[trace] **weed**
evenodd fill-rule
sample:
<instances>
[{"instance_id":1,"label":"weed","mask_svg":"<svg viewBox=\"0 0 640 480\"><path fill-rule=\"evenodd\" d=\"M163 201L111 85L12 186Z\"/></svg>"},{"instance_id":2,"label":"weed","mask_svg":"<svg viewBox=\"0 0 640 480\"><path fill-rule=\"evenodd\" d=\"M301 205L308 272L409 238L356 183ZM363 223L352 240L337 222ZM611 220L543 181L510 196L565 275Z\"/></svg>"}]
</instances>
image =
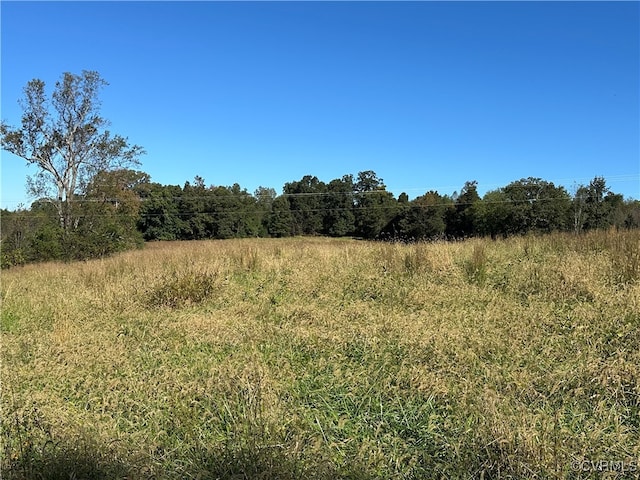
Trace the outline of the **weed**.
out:
<instances>
[{"instance_id":1,"label":"weed","mask_svg":"<svg viewBox=\"0 0 640 480\"><path fill-rule=\"evenodd\" d=\"M255 272L259 269L260 263L260 256L256 248L247 248L241 250L237 253L235 257L236 265L242 270L249 272Z\"/></svg>"},{"instance_id":2,"label":"weed","mask_svg":"<svg viewBox=\"0 0 640 480\"><path fill-rule=\"evenodd\" d=\"M404 269L407 274L411 275L428 273L433 269L429 257L429 249L428 244L424 243L416 244L409 247L404 255Z\"/></svg>"},{"instance_id":3,"label":"weed","mask_svg":"<svg viewBox=\"0 0 640 480\"><path fill-rule=\"evenodd\" d=\"M11 310L3 308L0 313L0 332L10 333L16 331L19 326L19 318L18 314Z\"/></svg>"},{"instance_id":4,"label":"weed","mask_svg":"<svg viewBox=\"0 0 640 480\"><path fill-rule=\"evenodd\" d=\"M612 274L614 282L618 284L631 284L640 280L640 240L628 232L623 232L619 233L609 233L609 249L612 262Z\"/></svg>"},{"instance_id":5,"label":"weed","mask_svg":"<svg viewBox=\"0 0 640 480\"><path fill-rule=\"evenodd\" d=\"M34 478L57 479L62 480L71 478L96 479L125 477L128 467L109 455L108 448L100 447L91 435L84 435L74 438L59 438L35 405L23 411L16 413L2 422L1 451L3 461L2 478L6 479L25 480Z\"/></svg>"},{"instance_id":6,"label":"weed","mask_svg":"<svg viewBox=\"0 0 640 480\"><path fill-rule=\"evenodd\" d=\"M151 307L159 307L178 308L190 305L198 305L208 300L218 291L219 287L218 276L214 273L189 271L172 274L163 278L146 293L146 304Z\"/></svg>"},{"instance_id":7,"label":"weed","mask_svg":"<svg viewBox=\"0 0 640 480\"><path fill-rule=\"evenodd\" d=\"M487 264L488 260L484 244L478 243L474 243L472 253L470 259L466 260L463 265L468 282L483 285L487 277Z\"/></svg>"}]
</instances>

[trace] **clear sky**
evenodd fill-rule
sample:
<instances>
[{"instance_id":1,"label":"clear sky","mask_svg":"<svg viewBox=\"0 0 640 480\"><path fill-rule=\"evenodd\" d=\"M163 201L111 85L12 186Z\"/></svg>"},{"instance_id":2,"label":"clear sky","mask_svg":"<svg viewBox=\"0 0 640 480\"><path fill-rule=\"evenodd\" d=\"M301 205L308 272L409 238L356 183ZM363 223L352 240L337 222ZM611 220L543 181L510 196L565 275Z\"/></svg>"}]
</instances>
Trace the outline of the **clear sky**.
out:
<instances>
[{"instance_id":1,"label":"clear sky","mask_svg":"<svg viewBox=\"0 0 640 480\"><path fill-rule=\"evenodd\" d=\"M182 185L200 174L208 185L231 185L236 182L251 193L259 186L274 187L280 194L283 184L309 174L326 181L363 170L375 170L396 196L405 191L412 198L433 189L450 194L469 180L477 180L481 194L527 176L540 177L573 190L574 182L587 184L595 175L603 175L614 192L640 199L640 2L21 2L1 1L1 117L10 124L19 125L21 113L17 101L26 83L35 77L46 81L49 92L64 71L97 70L110 84L102 93L103 115L112 122L111 129L148 150L141 167L158 183ZM14 208L21 202L29 205L25 192L25 176L36 171L18 157L2 152L2 207Z\"/></svg>"}]
</instances>

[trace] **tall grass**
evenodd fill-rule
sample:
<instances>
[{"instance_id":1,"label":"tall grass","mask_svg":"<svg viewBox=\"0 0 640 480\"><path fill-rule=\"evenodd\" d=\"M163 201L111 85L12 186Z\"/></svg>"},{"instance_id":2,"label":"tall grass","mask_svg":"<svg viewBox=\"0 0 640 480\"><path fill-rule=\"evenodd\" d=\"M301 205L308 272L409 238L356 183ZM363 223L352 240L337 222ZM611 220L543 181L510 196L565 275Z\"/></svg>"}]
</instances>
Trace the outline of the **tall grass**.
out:
<instances>
[{"instance_id":1,"label":"tall grass","mask_svg":"<svg viewBox=\"0 0 640 480\"><path fill-rule=\"evenodd\" d=\"M2 273L2 409L0 434L2 478L319 478L600 478L602 465L636 465L640 456L640 233L610 231L579 236L561 235L452 243L385 244L321 238L267 239L149 244L145 250L84 263L30 265Z\"/></svg>"}]
</instances>

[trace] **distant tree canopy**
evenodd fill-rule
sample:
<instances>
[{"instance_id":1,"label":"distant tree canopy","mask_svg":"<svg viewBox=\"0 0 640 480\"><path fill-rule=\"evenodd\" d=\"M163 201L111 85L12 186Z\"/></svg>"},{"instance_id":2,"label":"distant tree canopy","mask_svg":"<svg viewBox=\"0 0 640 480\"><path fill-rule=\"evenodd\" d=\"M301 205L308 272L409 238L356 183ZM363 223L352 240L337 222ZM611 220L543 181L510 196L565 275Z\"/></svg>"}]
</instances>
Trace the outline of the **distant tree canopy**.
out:
<instances>
[{"instance_id":1,"label":"distant tree canopy","mask_svg":"<svg viewBox=\"0 0 640 480\"><path fill-rule=\"evenodd\" d=\"M490 236L494 237L558 231L580 232L600 228L640 228L640 201L628 200L610 191L604 178L596 177L587 185L579 186L572 197L564 188L538 178L521 179L479 197L476 181L465 182L458 195L444 195L432 190L410 201L405 192L396 199L374 171L365 171L324 182L311 174L285 184L280 195L272 188L259 187L252 195L237 184L230 186L207 186L201 176L181 186L154 184L146 173L124 169L97 172L74 199L76 229L66 235L60 224L57 206L46 198L34 202L30 209L13 212L2 210L2 266L9 266L39 260L59 260L100 256L139 245L142 240L185 240L254 237L285 237L295 235L351 236L366 239L412 241Z\"/></svg>"},{"instance_id":2,"label":"distant tree canopy","mask_svg":"<svg viewBox=\"0 0 640 480\"><path fill-rule=\"evenodd\" d=\"M529 232L547 232L565 230L570 227L569 213L572 199L563 187L556 187L553 183L537 178L530 178L514 181L501 189L489 192L484 197L482 202L478 203L476 214L477 222L475 234L502 235L522 234Z\"/></svg>"}]
</instances>

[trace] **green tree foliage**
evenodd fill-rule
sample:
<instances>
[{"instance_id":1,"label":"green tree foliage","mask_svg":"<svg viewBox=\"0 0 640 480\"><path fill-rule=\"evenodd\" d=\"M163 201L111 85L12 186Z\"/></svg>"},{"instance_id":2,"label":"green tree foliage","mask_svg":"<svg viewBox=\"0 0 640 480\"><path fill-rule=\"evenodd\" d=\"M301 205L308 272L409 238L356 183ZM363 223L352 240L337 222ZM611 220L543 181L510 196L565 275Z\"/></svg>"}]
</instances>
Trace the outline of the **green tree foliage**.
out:
<instances>
[{"instance_id":1,"label":"green tree foliage","mask_svg":"<svg viewBox=\"0 0 640 480\"><path fill-rule=\"evenodd\" d=\"M621 226L628 229L635 228L640 228L640 200L630 200L624 203L623 207L624 215L623 214L624 219Z\"/></svg>"},{"instance_id":2,"label":"green tree foliage","mask_svg":"<svg viewBox=\"0 0 640 480\"><path fill-rule=\"evenodd\" d=\"M73 242L69 241L69 237L65 237L64 233L55 216L50 204L37 202L32 207L31 211L32 217L29 223L32 223L32 229L28 238L30 242L30 247L27 251L27 261L52 261L69 259L69 253L73 248Z\"/></svg>"},{"instance_id":3,"label":"green tree foliage","mask_svg":"<svg viewBox=\"0 0 640 480\"><path fill-rule=\"evenodd\" d=\"M140 206L140 199L137 190L140 185L149 183L149 175L143 172L124 169L109 171L103 171L96 174L86 189L86 193L82 199L78 199L76 203L80 211L77 215L79 224L72 234L75 238L69 258L86 258L107 255L114 252L141 246L143 238L137 228Z\"/></svg>"},{"instance_id":4,"label":"green tree foliage","mask_svg":"<svg viewBox=\"0 0 640 480\"><path fill-rule=\"evenodd\" d=\"M327 186L316 177L308 175L303 177L300 181L286 183L283 189L283 193L288 197L291 213L293 217L293 231L295 235L311 235L320 233L323 228L323 212L322 205L323 197L327 190Z\"/></svg>"},{"instance_id":5,"label":"green tree foliage","mask_svg":"<svg viewBox=\"0 0 640 480\"><path fill-rule=\"evenodd\" d=\"M354 202L354 183L352 175L345 175L340 179L333 179L327 186L327 194L323 198L323 209L324 213L323 222L323 232L327 235L337 237L353 235L355 227Z\"/></svg>"},{"instance_id":6,"label":"green tree foliage","mask_svg":"<svg viewBox=\"0 0 640 480\"><path fill-rule=\"evenodd\" d=\"M481 235L503 236L536 232L541 233L569 229L571 225L571 197L563 187L556 187L553 183L531 177L513 182L501 189L488 192L483 198L482 202L475 204L476 209L477 231Z\"/></svg>"},{"instance_id":7,"label":"green tree foliage","mask_svg":"<svg viewBox=\"0 0 640 480\"><path fill-rule=\"evenodd\" d=\"M382 179L378 177L376 173L372 171L364 171L358 173L357 181L355 184L355 207L354 211L355 221L355 234L360 237L367 239L374 239L379 237L383 230L395 216L398 210L398 205L392 194L387 191Z\"/></svg>"},{"instance_id":8,"label":"green tree foliage","mask_svg":"<svg viewBox=\"0 0 640 480\"><path fill-rule=\"evenodd\" d=\"M257 219L259 224L258 236L268 236L268 224L274 199L277 197L276 189L259 186L254 193Z\"/></svg>"},{"instance_id":9,"label":"green tree foliage","mask_svg":"<svg viewBox=\"0 0 640 480\"><path fill-rule=\"evenodd\" d=\"M447 225L446 232L447 234L456 238L462 238L475 235L477 232L477 225L476 204L481 200L477 191L477 181L467 181L461 191L460 195L456 198L454 208L447 211L447 217L446 221Z\"/></svg>"},{"instance_id":10,"label":"green tree foliage","mask_svg":"<svg viewBox=\"0 0 640 480\"><path fill-rule=\"evenodd\" d=\"M261 217L258 211L256 199L245 190L241 189L237 183L230 187L215 187L210 190L210 194L207 198L207 213L210 217L210 238L217 238L221 239L257 236L261 229L260 221Z\"/></svg>"},{"instance_id":11,"label":"green tree foliage","mask_svg":"<svg viewBox=\"0 0 640 480\"><path fill-rule=\"evenodd\" d=\"M75 228L70 232L65 232L60 224L57 209L52 203L45 200L35 201L29 210L22 210L14 212L3 211L2 222L2 266L6 267L36 261L85 259L102 256L142 245L143 238L137 227L140 204L140 199L134 188L140 183L148 181L148 175L130 170L102 171L95 175L82 196L75 199L73 206L77 211L72 212L76 222Z\"/></svg>"},{"instance_id":12,"label":"green tree foliage","mask_svg":"<svg viewBox=\"0 0 640 480\"><path fill-rule=\"evenodd\" d=\"M182 195L182 189L178 186L164 186L158 183L151 183L141 190L141 203L140 212L137 225L145 240L174 240L181 239L181 235L187 228L180 216L179 205L179 200Z\"/></svg>"},{"instance_id":13,"label":"green tree foliage","mask_svg":"<svg viewBox=\"0 0 640 480\"><path fill-rule=\"evenodd\" d=\"M233 184L232 191L236 197L240 215L238 221L238 227L236 230L236 237L255 237L259 236L263 233L262 220L262 215L258 208L258 203L256 198L245 189L241 189L238 184Z\"/></svg>"},{"instance_id":14,"label":"green tree foliage","mask_svg":"<svg viewBox=\"0 0 640 480\"><path fill-rule=\"evenodd\" d=\"M6 268L36 261L61 260L64 256L63 245L63 232L54 206L47 202L34 202L29 210L24 209L15 211L1 210L0 215L0 263L2 268Z\"/></svg>"},{"instance_id":15,"label":"green tree foliage","mask_svg":"<svg viewBox=\"0 0 640 480\"><path fill-rule=\"evenodd\" d=\"M182 190L181 195L177 198L179 206L180 228L178 235L180 239L190 240L206 238L211 236L211 227L210 216L206 213L208 192L205 186L204 179L199 176L195 176L193 186L190 182L186 182Z\"/></svg>"},{"instance_id":16,"label":"green tree foliage","mask_svg":"<svg viewBox=\"0 0 640 480\"><path fill-rule=\"evenodd\" d=\"M509 217L506 223L506 231L510 234L519 234L529 232L548 232L567 229L570 224L571 197L562 186L556 187L553 183L531 177L513 182L503 188L510 208Z\"/></svg>"},{"instance_id":17,"label":"green tree foliage","mask_svg":"<svg viewBox=\"0 0 640 480\"><path fill-rule=\"evenodd\" d=\"M583 230L602 229L614 225L619 227L623 227L630 224L631 217L624 211L627 210L624 200L621 195L613 193L606 184L606 180L602 177L596 177L586 186L580 186L577 190L573 202L573 225L576 232Z\"/></svg>"},{"instance_id":18,"label":"green tree foliage","mask_svg":"<svg viewBox=\"0 0 640 480\"><path fill-rule=\"evenodd\" d=\"M270 211L270 205L260 204L258 200L237 184L230 187L220 186L205 187L202 177L196 177L193 184L186 182L183 188L176 186L162 186L158 184L152 184L144 189L138 227L146 240L191 240L215 238L220 239L266 235L266 222L265 217Z\"/></svg>"},{"instance_id":19,"label":"green tree foliage","mask_svg":"<svg viewBox=\"0 0 640 480\"><path fill-rule=\"evenodd\" d=\"M506 193L502 189L498 189L487 192L483 197L481 202L476 203L477 224L478 232L481 235L488 235L495 239L498 236L506 237L508 234L508 227L512 213L511 208L511 203Z\"/></svg>"},{"instance_id":20,"label":"green tree foliage","mask_svg":"<svg viewBox=\"0 0 640 480\"><path fill-rule=\"evenodd\" d=\"M447 212L454 206L450 198L441 196L437 191L430 191L410 202L400 198L398 200L401 210L386 228L384 232L386 236L407 241L412 241L439 238L445 234Z\"/></svg>"},{"instance_id":21,"label":"green tree foliage","mask_svg":"<svg viewBox=\"0 0 640 480\"><path fill-rule=\"evenodd\" d=\"M293 235L295 230L294 218L291 211L288 198L283 196L277 196L272 203L272 210L267 223L269 235L273 237L287 237Z\"/></svg>"},{"instance_id":22,"label":"green tree foliage","mask_svg":"<svg viewBox=\"0 0 640 480\"><path fill-rule=\"evenodd\" d=\"M605 203L606 196L609 192L605 179L601 177L595 177L584 191L579 192L579 195L584 196L585 210L585 220L583 228L589 229L606 228L609 224L608 212L610 206Z\"/></svg>"}]
</instances>

